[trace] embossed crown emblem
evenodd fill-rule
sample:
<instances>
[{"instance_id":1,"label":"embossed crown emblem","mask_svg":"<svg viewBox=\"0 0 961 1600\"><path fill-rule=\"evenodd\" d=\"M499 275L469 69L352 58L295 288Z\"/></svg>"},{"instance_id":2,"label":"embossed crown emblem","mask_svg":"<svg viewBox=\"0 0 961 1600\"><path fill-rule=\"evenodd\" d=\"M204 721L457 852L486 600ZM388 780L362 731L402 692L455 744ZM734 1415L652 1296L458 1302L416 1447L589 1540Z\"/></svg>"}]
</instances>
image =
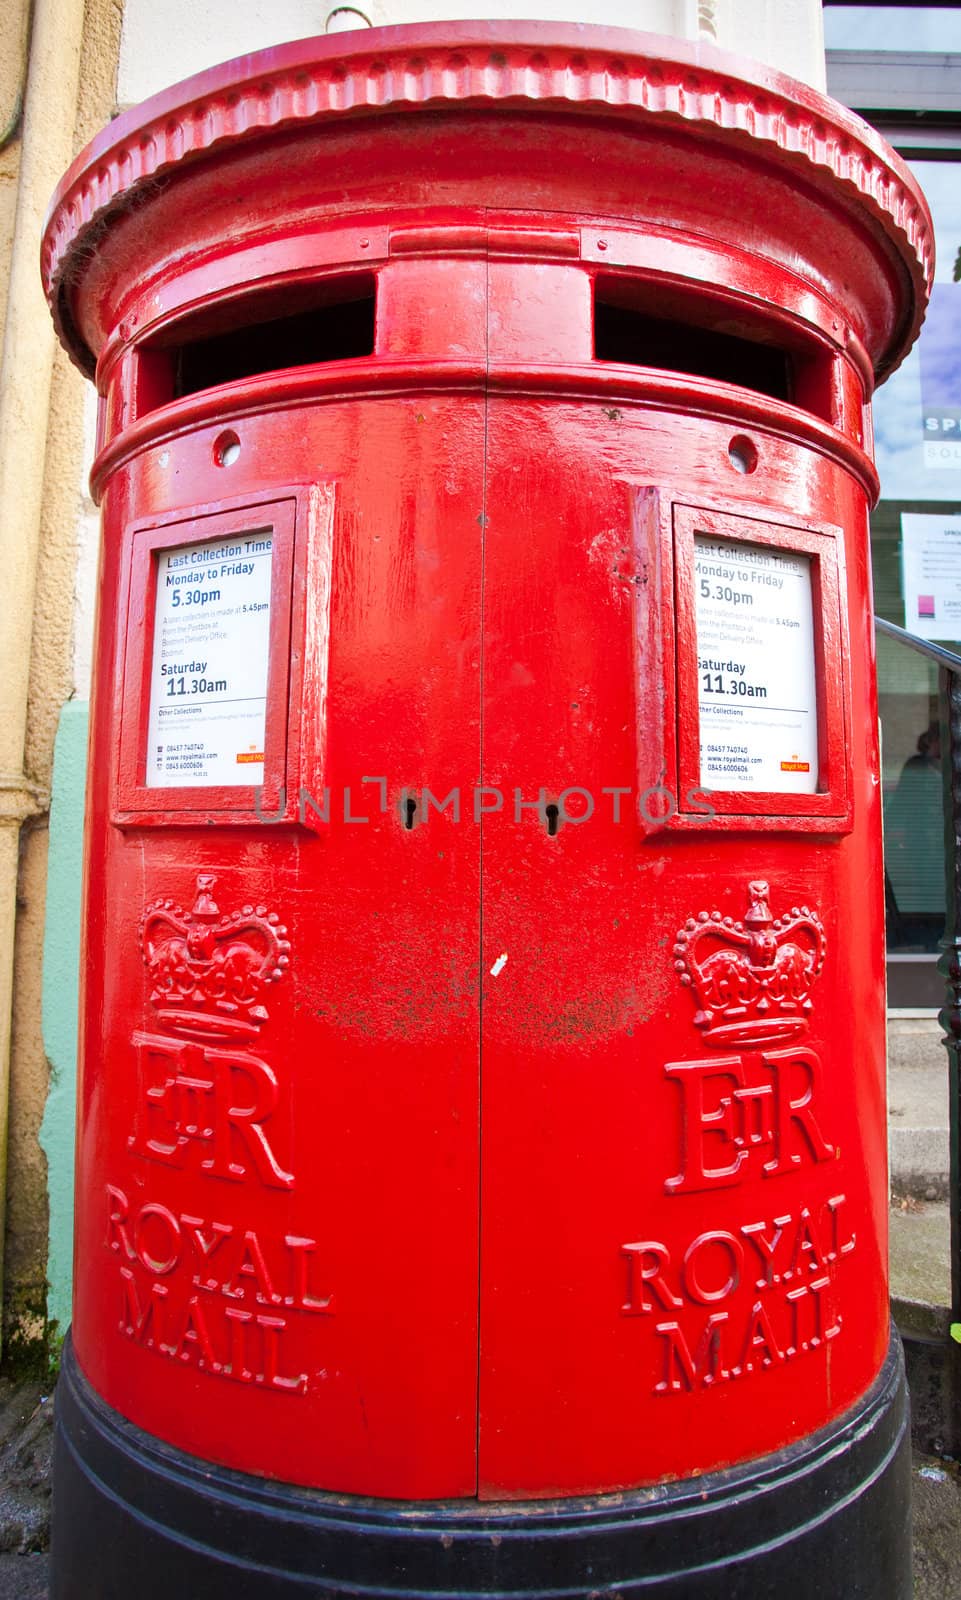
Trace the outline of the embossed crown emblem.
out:
<instances>
[{"instance_id":1,"label":"embossed crown emblem","mask_svg":"<svg viewBox=\"0 0 961 1600\"><path fill-rule=\"evenodd\" d=\"M694 1021L707 1041L719 1046L758 1045L784 1039L806 1028L811 1008L810 992L821 971L826 949L824 929L818 915L806 906L793 906L790 912L775 921L768 905L769 889L766 881L749 883L749 909L742 923L715 910L690 919L677 935L675 967L683 984L690 987L698 1006Z\"/></svg>"},{"instance_id":2,"label":"embossed crown emblem","mask_svg":"<svg viewBox=\"0 0 961 1600\"><path fill-rule=\"evenodd\" d=\"M211 874L197 874L194 907L186 913L170 899L159 899L147 907L141 923L142 950L150 984L149 997L164 1027L175 1033L198 1039L216 1038L247 1041L256 1037L269 1014L261 999L269 984L279 981L288 965L290 946L278 917L261 905L244 905L239 912L222 916L211 894L217 880Z\"/></svg>"}]
</instances>

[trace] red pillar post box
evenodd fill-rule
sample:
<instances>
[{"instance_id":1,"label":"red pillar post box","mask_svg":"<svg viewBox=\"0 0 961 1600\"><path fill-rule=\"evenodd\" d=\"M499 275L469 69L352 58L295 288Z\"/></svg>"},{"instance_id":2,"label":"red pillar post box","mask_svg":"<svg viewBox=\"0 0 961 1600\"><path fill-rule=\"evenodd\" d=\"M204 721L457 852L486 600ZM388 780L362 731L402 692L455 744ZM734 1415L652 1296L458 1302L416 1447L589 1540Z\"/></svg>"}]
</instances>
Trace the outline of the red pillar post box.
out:
<instances>
[{"instance_id":1,"label":"red pillar post box","mask_svg":"<svg viewBox=\"0 0 961 1600\"><path fill-rule=\"evenodd\" d=\"M915 335L932 266L929 215L904 165L851 113L775 73L679 42L586 28L499 23L425 26L295 43L209 71L116 120L76 162L55 197L42 257L61 338L102 396L94 487L104 518L87 845L75 1318L59 1394L55 1594L698 1595L907 1595L909 1554L904 1381L887 1301L882 875L867 513L875 493L869 396Z\"/></svg>"}]
</instances>

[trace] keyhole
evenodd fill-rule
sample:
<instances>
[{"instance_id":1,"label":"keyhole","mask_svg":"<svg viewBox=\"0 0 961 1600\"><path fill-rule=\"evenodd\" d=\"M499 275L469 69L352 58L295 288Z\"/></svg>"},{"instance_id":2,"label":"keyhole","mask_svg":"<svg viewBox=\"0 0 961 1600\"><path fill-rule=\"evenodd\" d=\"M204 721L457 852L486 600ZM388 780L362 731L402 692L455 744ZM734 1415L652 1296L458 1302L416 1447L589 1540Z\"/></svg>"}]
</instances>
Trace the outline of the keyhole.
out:
<instances>
[{"instance_id":1,"label":"keyhole","mask_svg":"<svg viewBox=\"0 0 961 1600\"><path fill-rule=\"evenodd\" d=\"M404 801L404 826L407 831L414 829L417 804L415 797L407 797Z\"/></svg>"},{"instance_id":2,"label":"keyhole","mask_svg":"<svg viewBox=\"0 0 961 1600\"><path fill-rule=\"evenodd\" d=\"M559 823L559 806L555 803L550 803L545 806L545 813L547 824L547 830L550 837L554 837L557 835Z\"/></svg>"}]
</instances>

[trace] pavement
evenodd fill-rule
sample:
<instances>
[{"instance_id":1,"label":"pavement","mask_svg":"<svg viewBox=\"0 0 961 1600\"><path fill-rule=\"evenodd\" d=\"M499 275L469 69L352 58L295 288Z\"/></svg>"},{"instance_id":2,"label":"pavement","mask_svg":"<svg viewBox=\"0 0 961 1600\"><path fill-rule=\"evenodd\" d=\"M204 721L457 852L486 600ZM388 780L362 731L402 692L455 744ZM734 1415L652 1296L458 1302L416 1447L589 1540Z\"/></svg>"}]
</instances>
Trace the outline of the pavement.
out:
<instances>
[{"instance_id":1,"label":"pavement","mask_svg":"<svg viewBox=\"0 0 961 1600\"><path fill-rule=\"evenodd\" d=\"M946 1346L950 1316L947 1059L937 1025L928 1018L893 1018L889 1036L889 1110L891 1181L891 1285L894 1316L908 1337L909 1373L927 1387L927 1412L935 1399L932 1425L919 1428L913 1460L914 1600L961 1600L961 1458L961 1419L938 1440L938 1407L949 1403L923 1367L925 1348L939 1354ZM55 1394L37 1382L17 1383L0 1376L0 1600L48 1600L48 1555L51 1497L50 1474ZM924 1404L916 1393L913 1402L916 1422L921 1422ZM845 1600L826 1593L823 1600Z\"/></svg>"},{"instance_id":2,"label":"pavement","mask_svg":"<svg viewBox=\"0 0 961 1600\"><path fill-rule=\"evenodd\" d=\"M893 1018L889 1022L888 1073L890 1185L892 1201L890 1239L891 1294L896 1320L914 1332L934 1338L947 1337L951 1294L950 1266L948 1096L948 1061L940 1029L933 1018Z\"/></svg>"},{"instance_id":3,"label":"pavement","mask_svg":"<svg viewBox=\"0 0 961 1600\"><path fill-rule=\"evenodd\" d=\"M949 1174L947 1057L938 1023L931 1017L891 1017L888 1041L889 1139L892 1192L931 1201L947 1199Z\"/></svg>"},{"instance_id":4,"label":"pavement","mask_svg":"<svg viewBox=\"0 0 961 1600\"><path fill-rule=\"evenodd\" d=\"M961 1593L961 1470L956 1462L921 1455L915 1452L912 1479L912 1495L914 1538L914 1600L957 1600Z\"/></svg>"},{"instance_id":5,"label":"pavement","mask_svg":"<svg viewBox=\"0 0 961 1600\"><path fill-rule=\"evenodd\" d=\"M0 1600L46 1600L48 1593L48 1551L50 1526L53 1401L49 1387L35 1382L16 1382L0 1376Z\"/></svg>"}]
</instances>

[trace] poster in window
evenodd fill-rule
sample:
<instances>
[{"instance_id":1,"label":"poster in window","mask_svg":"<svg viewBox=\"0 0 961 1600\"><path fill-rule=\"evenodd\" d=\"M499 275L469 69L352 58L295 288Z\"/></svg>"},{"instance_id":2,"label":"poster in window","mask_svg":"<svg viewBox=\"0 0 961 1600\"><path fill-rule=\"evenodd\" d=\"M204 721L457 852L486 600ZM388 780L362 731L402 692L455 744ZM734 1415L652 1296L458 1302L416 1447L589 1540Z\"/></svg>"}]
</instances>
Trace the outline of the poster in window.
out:
<instances>
[{"instance_id":1,"label":"poster in window","mask_svg":"<svg viewBox=\"0 0 961 1600\"><path fill-rule=\"evenodd\" d=\"M923 639L949 642L961 640L961 514L903 513L901 517L901 559L906 628Z\"/></svg>"}]
</instances>

